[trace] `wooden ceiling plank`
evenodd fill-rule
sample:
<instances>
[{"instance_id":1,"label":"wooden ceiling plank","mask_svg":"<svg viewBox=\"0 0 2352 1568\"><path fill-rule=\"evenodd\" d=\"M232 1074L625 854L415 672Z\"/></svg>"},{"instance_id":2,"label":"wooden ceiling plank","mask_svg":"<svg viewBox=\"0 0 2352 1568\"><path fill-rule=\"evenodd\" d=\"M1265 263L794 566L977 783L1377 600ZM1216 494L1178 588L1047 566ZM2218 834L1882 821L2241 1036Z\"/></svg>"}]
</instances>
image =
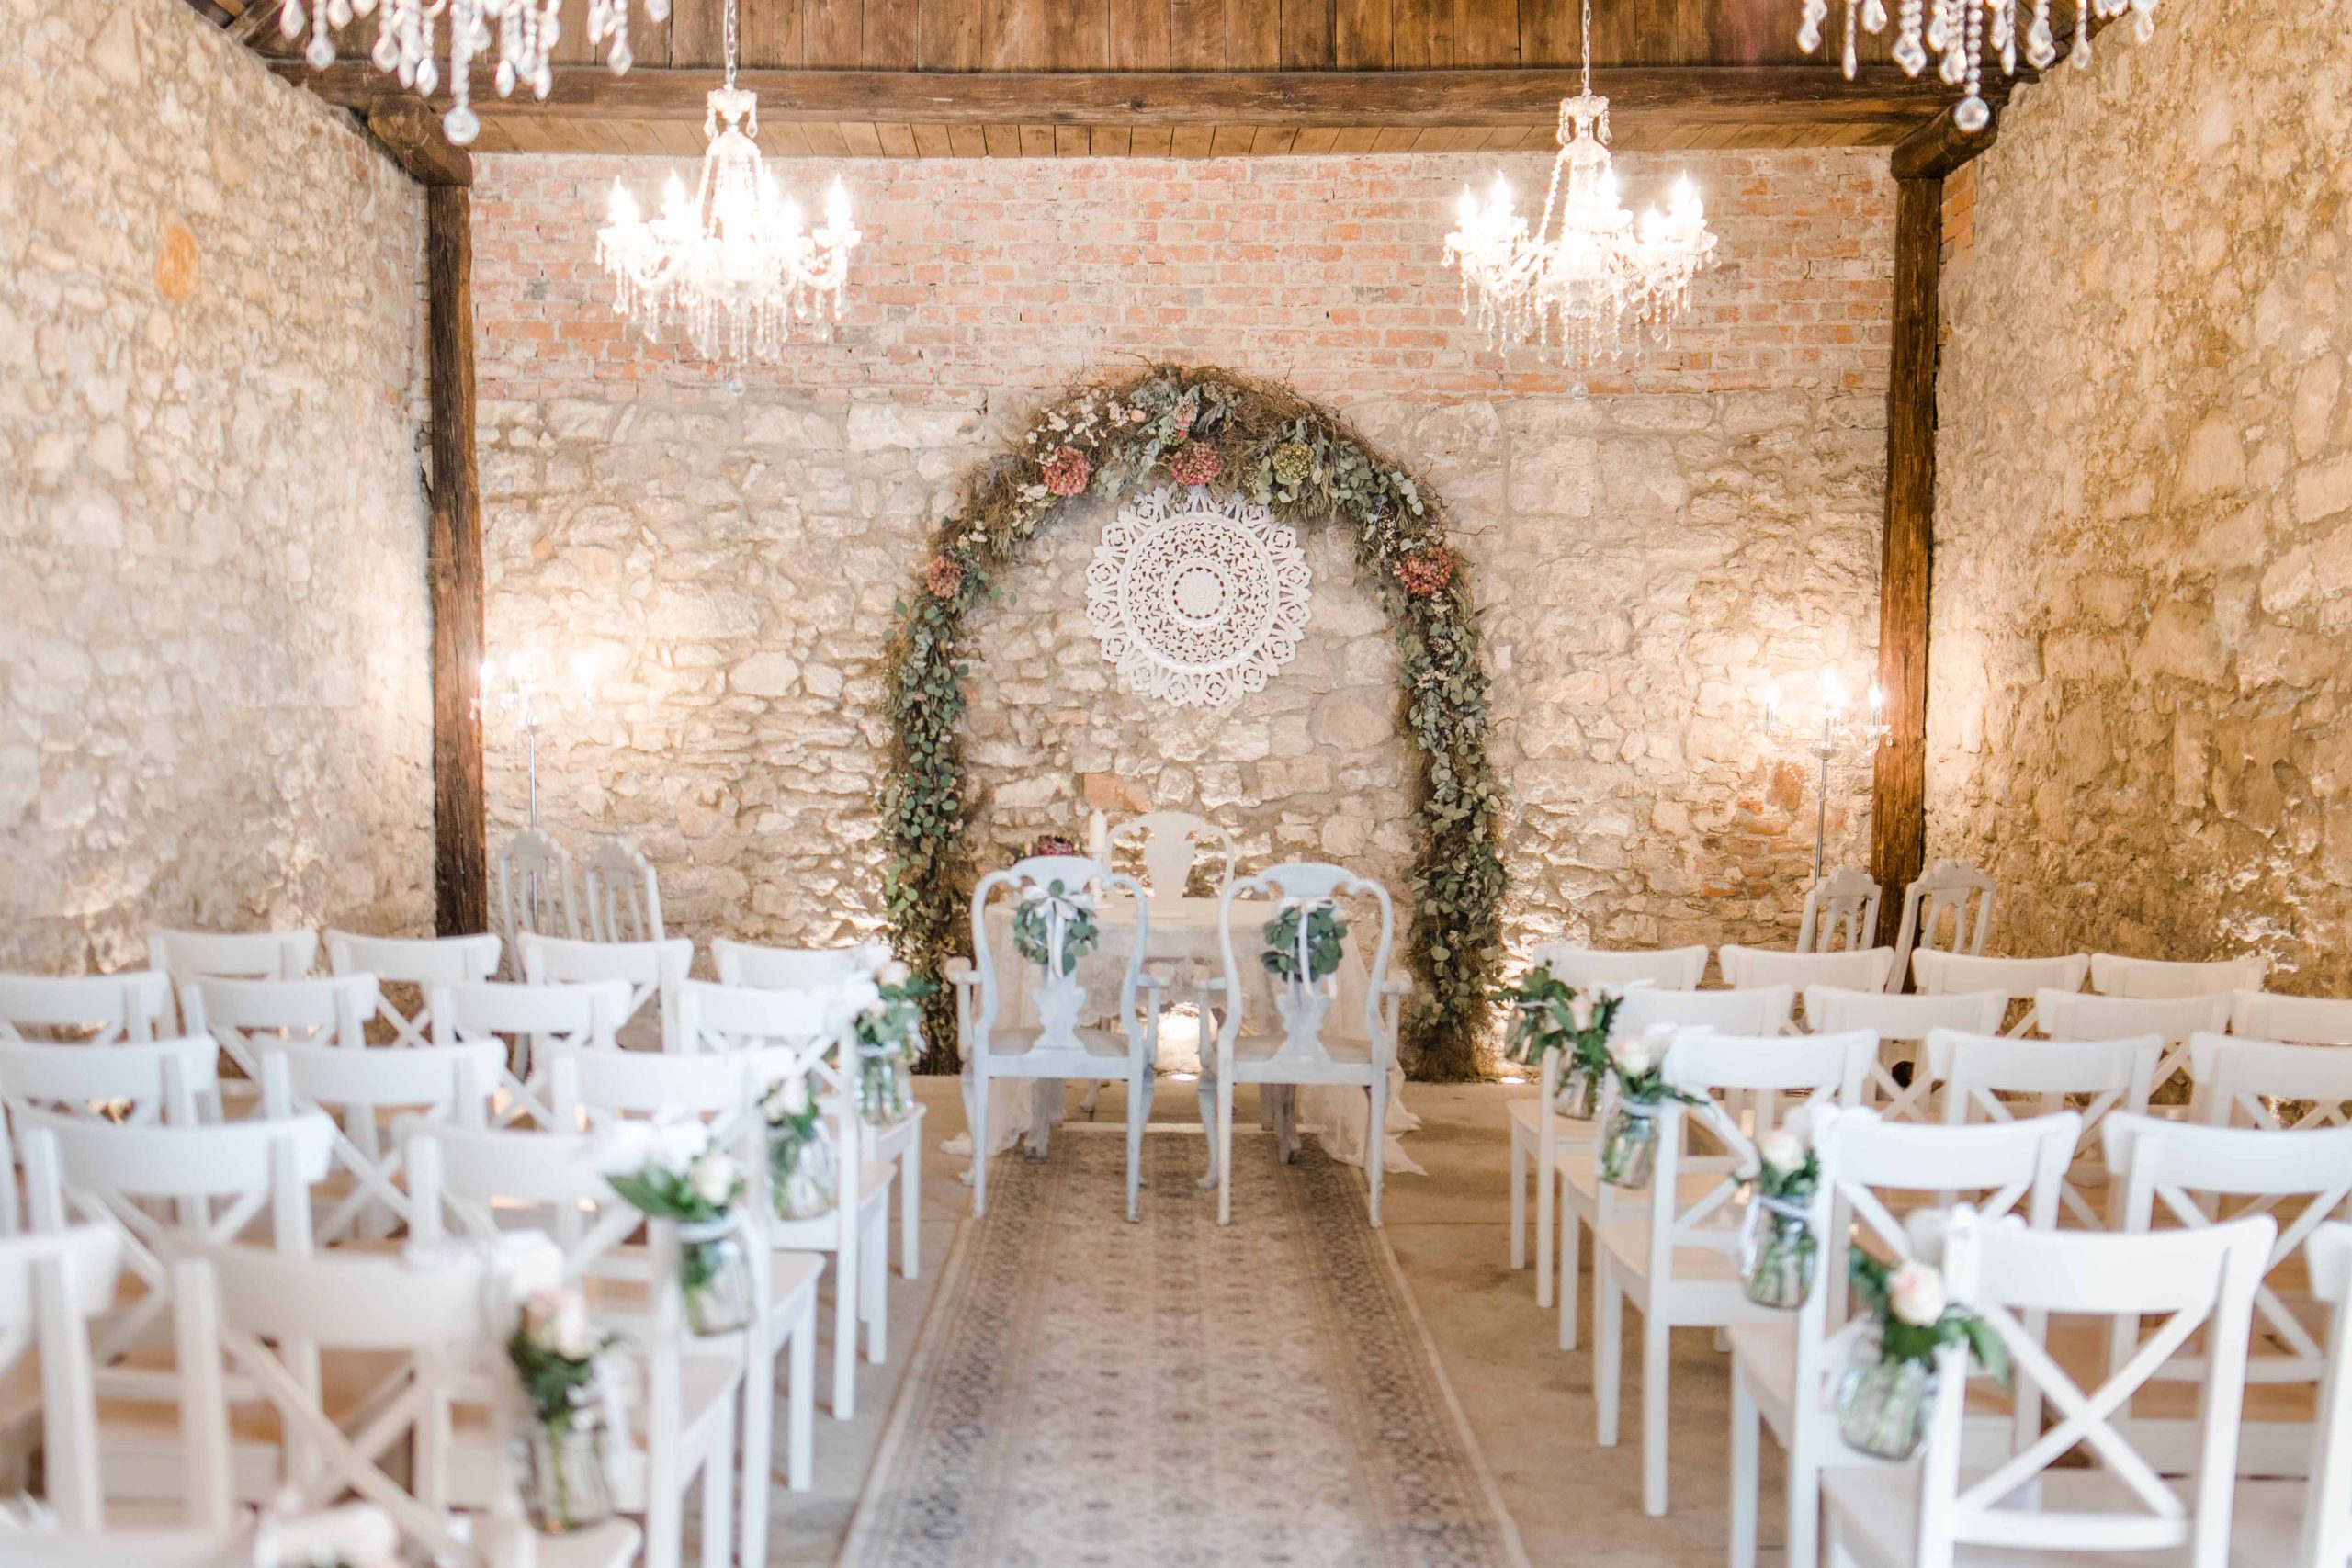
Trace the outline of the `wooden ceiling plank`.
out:
<instances>
[{"instance_id":1,"label":"wooden ceiling plank","mask_svg":"<svg viewBox=\"0 0 2352 1568\"><path fill-rule=\"evenodd\" d=\"M1172 10L1170 0L1109 0L1108 25L1111 69L1125 71L1164 71L1170 67Z\"/></svg>"},{"instance_id":2,"label":"wooden ceiling plank","mask_svg":"<svg viewBox=\"0 0 2352 1568\"><path fill-rule=\"evenodd\" d=\"M1316 70L1331 68L1336 64L1334 0L1279 0L1279 62L1284 70ZM1273 8L1272 0L1260 0L1269 10Z\"/></svg>"},{"instance_id":3,"label":"wooden ceiling plank","mask_svg":"<svg viewBox=\"0 0 2352 1568\"><path fill-rule=\"evenodd\" d=\"M926 70L966 71L980 69L982 58L982 7L964 0L919 0L917 29L919 60Z\"/></svg>"},{"instance_id":4,"label":"wooden ceiling plank","mask_svg":"<svg viewBox=\"0 0 2352 1568\"><path fill-rule=\"evenodd\" d=\"M1214 140L1215 127L1185 125L1170 129L1170 155L1179 158L1203 158L1210 155Z\"/></svg>"},{"instance_id":5,"label":"wooden ceiling plank","mask_svg":"<svg viewBox=\"0 0 2352 1568\"><path fill-rule=\"evenodd\" d=\"M910 128L917 156L926 158L942 158L956 155L950 128L929 122L917 122Z\"/></svg>"},{"instance_id":6,"label":"wooden ceiling plank","mask_svg":"<svg viewBox=\"0 0 2352 1568\"><path fill-rule=\"evenodd\" d=\"M837 128L849 155L854 157L877 158L884 155L884 148L877 126L872 121L845 121Z\"/></svg>"},{"instance_id":7,"label":"wooden ceiling plank","mask_svg":"<svg viewBox=\"0 0 2352 1568\"><path fill-rule=\"evenodd\" d=\"M778 157L808 157L815 155L805 127L800 123L789 120L763 120L761 140L767 155Z\"/></svg>"},{"instance_id":8,"label":"wooden ceiling plank","mask_svg":"<svg viewBox=\"0 0 2352 1568\"><path fill-rule=\"evenodd\" d=\"M1015 125L992 123L983 127L987 155L992 158L1015 158L1021 156L1021 130Z\"/></svg>"},{"instance_id":9,"label":"wooden ceiling plank","mask_svg":"<svg viewBox=\"0 0 2352 1568\"><path fill-rule=\"evenodd\" d=\"M672 13L668 26L669 53L667 62L672 69L718 65L722 57L722 0L672 0Z\"/></svg>"},{"instance_id":10,"label":"wooden ceiling plank","mask_svg":"<svg viewBox=\"0 0 2352 1568\"><path fill-rule=\"evenodd\" d=\"M925 62L921 55L920 0L864 0L859 62L867 69L922 68Z\"/></svg>"},{"instance_id":11,"label":"wooden ceiling plank","mask_svg":"<svg viewBox=\"0 0 2352 1568\"><path fill-rule=\"evenodd\" d=\"M811 123L804 124L803 129L808 141L811 155L823 158L842 158L849 155L849 149L842 126L837 123Z\"/></svg>"},{"instance_id":12,"label":"wooden ceiling plank","mask_svg":"<svg viewBox=\"0 0 2352 1568\"><path fill-rule=\"evenodd\" d=\"M1289 153L1294 151L1297 131L1293 128L1268 126L1256 128L1250 150L1252 156L1276 156Z\"/></svg>"},{"instance_id":13,"label":"wooden ceiling plank","mask_svg":"<svg viewBox=\"0 0 2352 1568\"><path fill-rule=\"evenodd\" d=\"M967 124L945 126L952 154L958 157L983 157L989 154L983 128Z\"/></svg>"},{"instance_id":14,"label":"wooden ceiling plank","mask_svg":"<svg viewBox=\"0 0 2352 1568\"><path fill-rule=\"evenodd\" d=\"M1124 128L1096 127L1091 131L1091 152L1096 156L1126 157L1132 151L1133 132Z\"/></svg>"},{"instance_id":15,"label":"wooden ceiling plank","mask_svg":"<svg viewBox=\"0 0 2352 1568\"><path fill-rule=\"evenodd\" d=\"M1351 154L1366 153L1374 151L1378 134L1377 129L1367 126L1349 126L1338 128L1330 150L1336 153Z\"/></svg>"},{"instance_id":16,"label":"wooden ceiling plank","mask_svg":"<svg viewBox=\"0 0 2352 1568\"><path fill-rule=\"evenodd\" d=\"M1067 158L1089 156L1091 152L1091 134L1089 128L1074 126L1056 126L1054 130L1054 152L1056 156Z\"/></svg>"},{"instance_id":17,"label":"wooden ceiling plank","mask_svg":"<svg viewBox=\"0 0 2352 1568\"><path fill-rule=\"evenodd\" d=\"M1272 69L1280 64L1281 43L1280 33L1281 7L1272 0L1226 0L1226 25L1227 69L1233 71L1254 71Z\"/></svg>"},{"instance_id":18,"label":"wooden ceiling plank","mask_svg":"<svg viewBox=\"0 0 2352 1568\"><path fill-rule=\"evenodd\" d=\"M1334 127L1302 127L1296 133L1296 138L1289 151L1301 155L1328 153L1333 151L1339 130Z\"/></svg>"},{"instance_id":19,"label":"wooden ceiling plank","mask_svg":"<svg viewBox=\"0 0 2352 1568\"><path fill-rule=\"evenodd\" d=\"M1391 0L1391 54L1394 67L1400 70L1443 70L1454 65L1453 0Z\"/></svg>"},{"instance_id":20,"label":"wooden ceiling plank","mask_svg":"<svg viewBox=\"0 0 2352 1568\"><path fill-rule=\"evenodd\" d=\"M1054 129L1051 125L1035 124L1023 124L1018 127L1020 155L1025 157L1039 157L1049 158L1055 156Z\"/></svg>"},{"instance_id":21,"label":"wooden ceiling plank","mask_svg":"<svg viewBox=\"0 0 2352 1568\"><path fill-rule=\"evenodd\" d=\"M1241 156L1249 153L1254 142L1256 128L1246 125L1219 125L1214 129L1210 155L1215 157Z\"/></svg>"},{"instance_id":22,"label":"wooden ceiling plank","mask_svg":"<svg viewBox=\"0 0 2352 1568\"><path fill-rule=\"evenodd\" d=\"M1006 67L1058 71L1099 71L1110 68L1109 13L1104 0L1016 0L1022 9L1038 13L1031 43L1018 56L1005 60Z\"/></svg>"},{"instance_id":23,"label":"wooden ceiling plank","mask_svg":"<svg viewBox=\"0 0 2352 1568\"><path fill-rule=\"evenodd\" d=\"M1227 65L1225 0L1169 0L1170 20L1170 64L1172 69L1182 71L1223 71Z\"/></svg>"},{"instance_id":24,"label":"wooden ceiling plank","mask_svg":"<svg viewBox=\"0 0 2352 1568\"><path fill-rule=\"evenodd\" d=\"M1385 69L1390 65L1390 0L1337 0L1334 15L1334 64L1340 69Z\"/></svg>"},{"instance_id":25,"label":"wooden ceiling plank","mask_svg":"<svg viewBox=\"0 0 2352 1568\"><path fill-rule=\"evenodd\" d=\"M1409 126L1387 126L1377 129L1372 151L1378 153L1405 152L1412 151L1419 137L1423 133L1421 130Z\"/></svg>"},{"instance_id":26,"label":"wooden ceiling plank","mask_svg":"<svg viewBox=\"0 0 2352 1568\"><path fill-rule=\"evenodd\" d=\"M797 69L805 64L803 42L803 0L763 0L741 15L739 25L739 59L744 67L772 69ZM714 62L721 57L714 53Z\"/></svg>"},{"instance_id":27,"label":"wooden ceiling plank","mask_svg":"<svg viewBox=\"0 0 2352 1568\"><path fill-rule=\"evenodd\" d=\"M800 0L802 49L800 63L809 68L853 69L865 64L860 39L869 0ZM902 56L896 63L907 64L912 62Z\"/></svg>"},{"instance_id":28,"label":"wooden ceiling plank","mask_svg":"<svg viewBox=\"0 0 2352 1568\"><path fill-rule=\"evenodd\" d=\"M1517 0L1454 0L1454 64L1459 67L1489 67L1516 66L1519 62L1520 28Z\"/></svg>"},{"instance_id":29,"label":"wooden ceiling plank","mask_svg":"<svg viewBox=\"0 0 2352 1568\"><path fill-rule=\"evenodd\" d=\"M1136 157L1170 157L1172 133L1170 128L1163 127L1138 127L1132 133L1130 140L1130 155Z\"/></svg>"}]
</instances>

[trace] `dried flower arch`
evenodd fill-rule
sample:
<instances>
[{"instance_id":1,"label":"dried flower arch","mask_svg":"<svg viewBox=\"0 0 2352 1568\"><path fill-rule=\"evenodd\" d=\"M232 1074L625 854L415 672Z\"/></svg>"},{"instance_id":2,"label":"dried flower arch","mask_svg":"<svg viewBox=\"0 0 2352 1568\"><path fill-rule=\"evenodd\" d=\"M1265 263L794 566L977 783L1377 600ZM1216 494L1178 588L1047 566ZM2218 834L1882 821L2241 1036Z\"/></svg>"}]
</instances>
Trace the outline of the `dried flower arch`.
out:
<instances>
[{"instance_id":1,"label":"dried flower arch","mask_svg":"<svg viewBox=\"0 0 2352 1568\"><path fill-rule=\"evenodd\" d=\"M1407 732L1422 760L1414 815L1423 840L1408 886L1413 918L1405 957L1416 986L1405 1023L1404 1059L1415 1077L1440 1080L1475 1077L1500 950L1499 908L1506 883L1498 848L1501 792L1486 757L1487 681L1463 572L1447 545L1439 499L1334 415L1284 389L1219 370L1160 367L1083 389L1037 414L1023 445L989 459L973 474L961 506L944 525L889 652L887 706L894 732L880 804L888 854L886 906L899 956L931 977L969 944L966 900L971 881L961 729L968 701L962 656L965 616L1071 499L1090 492L1114 502L1158 468L1183 484L1227 483L1293 524L1342 519L1352 530L1359 564L1372 571L1397 641ZM956 1069L953 1004L942 991L929 1003L927 1070Z\"/></svg>"}]
</instances>

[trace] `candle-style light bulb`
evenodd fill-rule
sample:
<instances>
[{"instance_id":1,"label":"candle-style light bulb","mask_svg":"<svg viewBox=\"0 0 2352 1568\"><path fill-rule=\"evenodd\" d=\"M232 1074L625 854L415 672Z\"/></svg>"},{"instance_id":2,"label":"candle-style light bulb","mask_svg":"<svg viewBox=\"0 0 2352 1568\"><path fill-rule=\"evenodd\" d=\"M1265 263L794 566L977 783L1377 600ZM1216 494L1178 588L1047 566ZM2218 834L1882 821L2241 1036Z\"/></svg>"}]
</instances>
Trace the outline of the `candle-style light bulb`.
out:
<instances>
[{"instance_id":1,"label":"candle-style light bulb","mask_svg":"<svg viewBox=\"0 0 2352 1568\"><path fill-rule=\"evenodd\" d=\"M1833 714L1841 711L1845 704L1845 694L1842 688L1842 682L1835 666L1824 666L1821 677L1822 694L1825 707Z\"/></svg>"}]
</instances>

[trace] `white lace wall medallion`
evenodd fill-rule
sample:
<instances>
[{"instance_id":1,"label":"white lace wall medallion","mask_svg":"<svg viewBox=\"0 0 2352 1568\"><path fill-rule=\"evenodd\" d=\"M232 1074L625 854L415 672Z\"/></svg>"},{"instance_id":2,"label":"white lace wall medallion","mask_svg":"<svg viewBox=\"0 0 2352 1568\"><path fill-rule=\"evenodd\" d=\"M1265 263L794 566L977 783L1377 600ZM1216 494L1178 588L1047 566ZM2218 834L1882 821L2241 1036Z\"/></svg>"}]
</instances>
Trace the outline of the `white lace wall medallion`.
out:
<instances>
[{"instance_id":1,"label":"white lace wall medallion","mask_svg":"<svg viewBox=\"0 0 2352 1568\"><path fill-rule=\"evenodd\" d=\"M1168 485L1133 499L1106 522L1087 576L1089 626L1128 690L1181 706L1220 706L1264 687L1269 678L1292 659L1309 616L1312 575L1292 528L1236 492Z\"/></svg>"}]
</instances>

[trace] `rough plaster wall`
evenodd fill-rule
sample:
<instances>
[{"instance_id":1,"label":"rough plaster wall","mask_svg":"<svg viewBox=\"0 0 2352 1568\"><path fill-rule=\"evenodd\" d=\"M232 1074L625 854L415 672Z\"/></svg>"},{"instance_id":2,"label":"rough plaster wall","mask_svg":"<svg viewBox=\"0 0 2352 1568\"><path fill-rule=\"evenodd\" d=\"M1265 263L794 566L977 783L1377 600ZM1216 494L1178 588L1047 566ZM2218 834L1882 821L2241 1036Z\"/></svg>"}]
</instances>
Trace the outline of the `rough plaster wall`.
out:
<instances>
[{"instance_id":1,"label":"rough plaster wall","mask_svg":"<svg viewBox=\"0 0 2352 1568\"><path fill-rule=\"evenodd\" d=\"M421 383L422 198L407 179L308 96L289 87L177 0L114 0L97 8L0 1L0 966L71 969L138 961L150 920L230 928L327 922L416 932L430 927L431 807L423 503L415 446Z\"/></svg>"},{"instance_id":2,"label":"rough plaster wall","mask_svg":"<svg viewBox=\"0 0 2352 1568\"><path fill-rule=\"evenodd\" d=\"M1998 945L2017 953L2093 948L2187 959L2257 949L2272 954L2292 989L2339 990L2352 979L2345 919L2352 870L2352 745L2344 637L2352 627L2352 401L2342 396L2352 222L2352 28L2303 28L2279 14L2205 6L2167 7L2147 46L2109 34L2095 66L2020 92L1960 198L1962 238L1944 281L1929 726L1929 855L1973 859L2001 882Z\"/></svg>"},{"instance_id":3,"label":"rough plaster wall","mask_svg":"<svg viewBox=\"0 0 2352 1568\"><path fill-rule=\"evenodd\" d=\"M1463 331L1437 245L1462 183L1492 177L1487 157L846 164L866 238L844 323L741 384L622 333L594 267L592 232L616 166L606 160L482 158L476 219L492 650L563 671L583 652L606 674L594 715L559 720L542 739L543 813L572 842L626 830L652 853L678 930L820 942L877 921L878 659L934 519L1041 397L1079 378L1160 357L1280 376L1347 414L1443 493L1474 577L1495 690L1494 755L1510 789L1513 938L1572 931L1618 942L1787 938L1811 859L1811 759L1757 736L1754 694L1770 677L1804 692L1826 656L1860 681L1872 666L1891 194L1878 153L1691 154L1724 248L1678 345L1575 394L1566 378L1515 362L1505 375ZM1394 649L1335 532L1306 531L1317 585L1308 635L1293 666L1224 714L1181 713L1115 690L1082 614L1099 514L1069 520L978 620L971 757L989 841L1081 830L1089 798L1197 809L1234 828L1251 857L1334 854L1396 880L1410 852L1408 755L1395 728ZM519 821L525 795L518 739L494 725L489 770L494 836ZM1867 772L1838 778L1831 854L1863 852ZM1676 174L1680 161L1627 158L1633 200ZM788 189L819 191L834 165L779 164ZM1511 158L1520 189L1540 188L1543 164ZM633 162L617 171L648 188L662 165Z\"/></svg>"}]
</instances>

